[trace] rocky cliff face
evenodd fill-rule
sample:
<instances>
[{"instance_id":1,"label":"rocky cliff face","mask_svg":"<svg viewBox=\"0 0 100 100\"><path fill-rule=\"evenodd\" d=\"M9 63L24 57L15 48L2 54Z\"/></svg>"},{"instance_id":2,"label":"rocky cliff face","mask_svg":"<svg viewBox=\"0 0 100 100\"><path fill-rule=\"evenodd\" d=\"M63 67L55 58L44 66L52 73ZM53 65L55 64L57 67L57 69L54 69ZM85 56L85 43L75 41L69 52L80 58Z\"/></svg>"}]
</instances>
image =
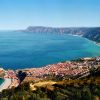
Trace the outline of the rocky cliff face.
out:
<instances>
[{"instance_id":1,"label":"rocky cliff face","mask_svg":"<svg viewBox=\"0 0 100 100\"><path fill-rule=\"evenodd\" d=\"M86 32L84 31L87 31L87 28L60 28L46 27L38 26L40 27L33 27L31 26L29 27L24 31L29 32L42 33L56 33L67 34L71 34L82 35Z\"/></svg>"},{"instance_id":2,"label":"rocky cliff face","mask_svg":"<svg viewBox=\"0 0 100 100\"><path fill-rule=\"evenodd\" d=\"M92 28L82 36L84 37L97 42L100 42L100 28Z\"/></svg>"},{"instance_id":3,"label":"rocky cliff face","mask_svg":"<svg viewBox=\"0 0 100 100\"><path fill-rule=\"evenodd\" d=\"M81 28L65 28L67 27L63 28L57 28L49 27L35 26L36 27L31 26L29 27L25 30L23 31L27 32L42 33L54 33L67 34L80 35L91 40L98 42L100 42L100 27L88 28L87 27Z\"/></svg>"}]
</instances>

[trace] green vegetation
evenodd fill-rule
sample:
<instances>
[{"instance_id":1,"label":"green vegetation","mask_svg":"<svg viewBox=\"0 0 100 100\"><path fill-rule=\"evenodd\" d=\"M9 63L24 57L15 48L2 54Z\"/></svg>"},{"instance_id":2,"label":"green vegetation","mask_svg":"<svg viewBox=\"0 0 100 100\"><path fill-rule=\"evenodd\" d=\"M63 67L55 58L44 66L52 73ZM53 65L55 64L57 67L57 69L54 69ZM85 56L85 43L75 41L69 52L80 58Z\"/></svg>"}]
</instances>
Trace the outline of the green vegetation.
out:
<instances>
[{"instance_id":1,"label":"green vegetation","mask_svg":"<svg viewBox=\"0 0 100 100\"><path fill-rule=\"evenodd\" d=\"M38 87L37 86L37 90L33 91L30 88L30 83L33 83L31 82L27 82L27 83L25 82L18 87L17 88L13 88L8 90L3 90L0 96L1 100L100 100L100 78L99 73L94 76L89 76L82 79L69 80L65 80L59 81L53 85L49 85Z\"/></svg>"}]
</instances>

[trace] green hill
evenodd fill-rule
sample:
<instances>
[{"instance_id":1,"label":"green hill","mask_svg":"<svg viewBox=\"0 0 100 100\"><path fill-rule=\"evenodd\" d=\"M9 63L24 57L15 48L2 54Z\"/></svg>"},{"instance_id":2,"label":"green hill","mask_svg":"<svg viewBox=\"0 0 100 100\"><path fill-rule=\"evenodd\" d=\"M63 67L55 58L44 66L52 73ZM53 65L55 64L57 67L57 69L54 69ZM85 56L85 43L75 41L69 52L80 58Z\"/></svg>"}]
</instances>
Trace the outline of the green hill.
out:
<instances>
[{"instance_id":1,"label":"green hill","mask_svg":"<svg viewBox=\"0 0 100 100\"><path fill-rule=\"evenodd\" d=\"M68 80L56 81L56 83L53 82L55 80L50 81L50 80L48 81L47 79L47 82L44 81L35 83L31 81L32 82L27 82L26 84L26 82L20 85L19 87L10 89L8 90L3 90L3 91L0 96L1 100L100 100L100 72L97 73L92 75L84 78L82 79ZM32 90L30 87L30 83L31 84L35 85L34 84L37 86L35 86L36 90ZM48 84L43 85L44 83L42 82L44 82L46 83L50 82L52 83ZM39 84L40 83L42 83L42 85ZM39 85L37 85L35 84L37 84Z\"/></svg>"}]
</instances>

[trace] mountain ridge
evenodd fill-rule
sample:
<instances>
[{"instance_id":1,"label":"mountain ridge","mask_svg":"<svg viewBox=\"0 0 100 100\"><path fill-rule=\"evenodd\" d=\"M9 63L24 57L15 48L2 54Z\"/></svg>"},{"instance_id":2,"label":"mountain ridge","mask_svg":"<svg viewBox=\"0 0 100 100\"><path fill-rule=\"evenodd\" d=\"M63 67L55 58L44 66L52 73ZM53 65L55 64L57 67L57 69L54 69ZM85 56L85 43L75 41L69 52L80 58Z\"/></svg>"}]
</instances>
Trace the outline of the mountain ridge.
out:
<instances>
[{"instance_id":1,"label":"mountain ridge","mask_svg":"<svg viewBox=\"0 0 100 100\"><path fill-rule=\"evenodd\" d=\"M33 33L31 32L40 33L55 33L66 34L79 35L83 37L96 42L100 42L100 27L52 27L38 26L30 26L24 30L21 31L28 32Z\"/></svg>"}]
</instances>

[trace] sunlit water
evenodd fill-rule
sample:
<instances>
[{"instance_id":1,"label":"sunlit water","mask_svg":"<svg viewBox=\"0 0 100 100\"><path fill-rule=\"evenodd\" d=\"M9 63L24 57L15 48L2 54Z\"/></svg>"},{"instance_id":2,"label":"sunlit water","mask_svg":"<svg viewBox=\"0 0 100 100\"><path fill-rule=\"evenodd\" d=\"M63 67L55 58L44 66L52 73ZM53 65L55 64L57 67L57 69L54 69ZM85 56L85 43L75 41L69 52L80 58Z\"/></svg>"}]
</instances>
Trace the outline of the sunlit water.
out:
<instances>
[{"instance_id":1,"label":"sunlit water","mask_svg":"<svg viewBox=\"0 0 100 100\"><path fill-rule=\"evenodd\" d=\"M47 33L32 33L18 32L8 31L10 32L6 32L2 31L4 32L0 32L0 66L6 69L10 68L13 69L17 69L33 67L39 67L44 66L48 64L51 64L56 63L62 61L70 60L82 57L89 57L100 56L100 46L97 45L93 42L81 37L77 36L68 35L64 35L53 33L55 34Z\"/></svg>"}]
</instances>

